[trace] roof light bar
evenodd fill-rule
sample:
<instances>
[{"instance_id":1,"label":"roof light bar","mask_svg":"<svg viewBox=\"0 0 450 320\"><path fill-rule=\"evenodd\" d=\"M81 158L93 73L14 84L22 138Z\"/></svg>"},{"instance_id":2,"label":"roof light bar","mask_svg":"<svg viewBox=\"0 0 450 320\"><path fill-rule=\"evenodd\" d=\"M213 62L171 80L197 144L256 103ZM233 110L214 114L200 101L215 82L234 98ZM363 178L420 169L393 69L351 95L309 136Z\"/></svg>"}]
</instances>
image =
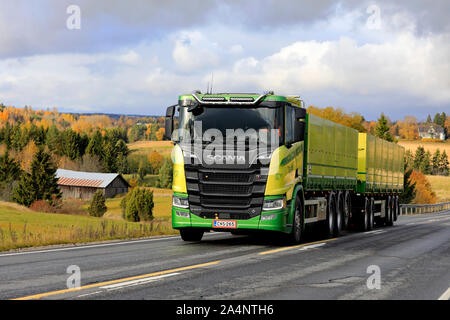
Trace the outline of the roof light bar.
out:
<instances>
[{"instance_id":1,"label":"roof light bar","mask_svg":"<svg viewBox=\"0 0 450 320\"><path fill-rule=\"evenodd\" d=\"M197 95L197 93L192 93L192 95L196 101L200 104L218 104L225 105L223 104L229 105L227 104L238 105L254 105L256 104L268 94L266 94L260 95L256 100L252 97L231 97L229 101L228 99L227 101L225 97L205 97L205 96L200 99Z\"/></svg>"}]
</instances>

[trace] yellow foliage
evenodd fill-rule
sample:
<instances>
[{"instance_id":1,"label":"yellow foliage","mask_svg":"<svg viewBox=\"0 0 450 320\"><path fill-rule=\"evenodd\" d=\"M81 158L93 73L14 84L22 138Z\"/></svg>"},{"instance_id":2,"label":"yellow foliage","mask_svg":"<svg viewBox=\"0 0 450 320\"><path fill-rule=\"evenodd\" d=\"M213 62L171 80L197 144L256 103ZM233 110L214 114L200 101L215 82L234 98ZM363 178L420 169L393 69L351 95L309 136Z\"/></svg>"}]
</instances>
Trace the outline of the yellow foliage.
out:
<instances>
[{"instance_id":1,"label":"yellow foliage","mask_svg":"<svg viewBox=\"0 0 450 320\"><path fill-rule=\"evenodd\" d=\"M431 204L436 203L436 195L433 191L429 182L424 174L419 171L413 171L409 179L410 182L416 183L415 187L416 193L413 203L418 204Z\"/></svg>"}]
</instances>

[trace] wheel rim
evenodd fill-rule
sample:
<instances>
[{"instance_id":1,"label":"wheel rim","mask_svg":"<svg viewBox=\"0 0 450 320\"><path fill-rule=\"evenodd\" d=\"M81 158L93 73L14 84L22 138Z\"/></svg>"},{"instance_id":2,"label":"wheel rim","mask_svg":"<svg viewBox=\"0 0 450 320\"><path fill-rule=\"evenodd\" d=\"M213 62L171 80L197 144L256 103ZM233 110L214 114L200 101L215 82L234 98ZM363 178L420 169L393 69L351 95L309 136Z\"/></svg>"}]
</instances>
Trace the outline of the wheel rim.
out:
<instances>
[{"instance_id":1,"label":"wheel rim","mask_svg":"<svg viewBox=\"0 0 450 320\"><path fill-rule=\"evenodd\" d=\"M301 224L300 209L299 211L297 207L295 211L294 224L294 233L295 239L296 241L300 241L301 235Z\"/></svg>"},{"instance_id":2,"label":"wheel rim","mask_svg":"<svg viewBox=\"0 0 450 320\"><path fill-rule=\"evenodd\" d=\"M334 197L330 199L329 205L328 224L328 229L329 233L331 233L333 232L334 224L334 212L333 207Z\"/></svg>"}]
</instances>

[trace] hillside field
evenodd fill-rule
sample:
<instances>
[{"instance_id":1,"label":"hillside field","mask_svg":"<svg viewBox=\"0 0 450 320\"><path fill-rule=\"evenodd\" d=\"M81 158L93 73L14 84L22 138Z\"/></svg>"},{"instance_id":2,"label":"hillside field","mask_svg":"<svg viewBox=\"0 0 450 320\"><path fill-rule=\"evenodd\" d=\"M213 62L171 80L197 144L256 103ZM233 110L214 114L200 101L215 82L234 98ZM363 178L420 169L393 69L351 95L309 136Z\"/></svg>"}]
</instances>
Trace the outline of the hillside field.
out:
<instances>
[{"instance_id":1,"label":"hillside field","mask_svg":"<svg viewBox=\"0 0 450 320\"><path fill-rule=\"evenodd\" d=\"M127 145L130 150L132 154L149 154L154 151L158 152L159 153L164 156L170 156L173 146L173 142L171 141L149 141L145 140L147 141L139 141L131 143Z\"/></svg>"},{"instance_id":2,"label":"hillside field","mask_svg":"<svg viewBox=\"0 0 450 320\"><path fill-rule=\"evenodd\" d=\"M436 193L437 197L437 201L438 203L442 202L446 202L450 201L450 176L443 176L427 175L426 177L427 179L430 183L433 191Z\"/></svg>"},{"instance_id":3,"label":"hillside field","mask_svg":"<svg viewBox=\"0 0 450 320\"><path fill-rule=\"evenodd\" d=\"M419 146L423 146L425 150L426 151L430 151L431 155L432 154L438 149L440 149L441 153L445 150L446 150L446 154L450 156L450 143L449 139L444 142L439 142L415 141L399 140L398 144L402 146L407 150L409 150L414 154L416 150Z\"/></svg>"}]
</instances>

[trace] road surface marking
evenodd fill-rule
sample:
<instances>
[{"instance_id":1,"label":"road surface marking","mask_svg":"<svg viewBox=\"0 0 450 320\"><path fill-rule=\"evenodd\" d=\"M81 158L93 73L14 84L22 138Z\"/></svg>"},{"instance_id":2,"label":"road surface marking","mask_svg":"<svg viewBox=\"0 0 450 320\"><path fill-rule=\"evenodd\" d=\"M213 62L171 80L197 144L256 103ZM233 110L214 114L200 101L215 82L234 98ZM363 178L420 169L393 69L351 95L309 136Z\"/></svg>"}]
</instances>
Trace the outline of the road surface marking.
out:
<instances>
[{"instance_id":1,"label":"road surface marking","mask_svg":"<svg viewBox=\"0 0 450 320\"><path fill-rule=\"evenodd\" d=\"M13 253L0 254L0 257L4 257L22 255L40 253L48 253L61 251L65 251L81 249L95 248L100 247L132 244L145 242L149 242L167 240L180 239L180 236L176 235L177 236L171 236L152 239L133 240L129 241L125 241L110 243L100 244L88 245L84 245L73 247L67 247L54 249L50 249L30 251ZM209 234L204 236L215 236L221 233L216 233L214 234Z\"/></svg>"},{"instance_id":2,"label":"road surface marking","mask_svg":"<svg viewBox=\"0 0 450 320\"><path fill-rule=\"evenodd\" d=\"M297 248L299 248L314 244L323 243L336 240L338 238L334 238L330 239L324 240L308 243L292 246L275 249L261 252L260 251L259 255L264 255L289 250Z\"/></svg>"},{"instance_id":3,"label":"road surface marking","mask_svg":"<svg viewBox=\"0 0 450 320\"><path fill-rule=\"evenodd\" d=\"M91 288L95 288L117 283L134 280L163 275L171 273L199 268L214 265L219 263L222 261L219 260L215 261L206 263L183 267L167 270L136 276L120 279L113 280L82 286L78 288L58 290L34 295L27 296L19 298L13 299L11 300L25 300L38 299L49 296L54 295L67 293Z\"/></svg>"},{"instance_id":4,"label":"road surface marking","mask_svg":"<svg viewBox=\"0 0 450 320\"><path fill-rule=\"evenodd\" d=\"M115 284L108 285L100 287L100 289L107 289L118 288L132 285L137 284L141 284L149 282L157 281L157 280L177 275L181 274L176 272L177 273L172 273L168 274L140 279L123 282Z\"/></svg>"},{"instance_id":5,"label":"road surface marking","mask_svg":"<svg viewBox=\"0 0 450 320\"><path fill-rule=\"evenodd\" d=\"M379 234L387 232L386 230L374 230L372 231L364 232L364 234Z\"/></svg>"},{"instance_id":6,"label":"road surface marking","mask_svg":"<svg viewBox=\"0 0 450 320\"><path fill-rule=\"evenodd\" d=\"M439 298L438 300L450 300L450 286Z\"/></svg>"},{"instance_id":7,"label":"road surface marking","mask_svg":"<svg viewBox=\"0 0 450 320\"><path fill-rule=\"evenodd\" d=\"M317 243L319 244L314 244L306 246L300 248L299 250L306 250L319 247L323 246L327 243Z\"/></svg>"},{"instance_id":8,"label":"road surface marking","mask_svg":"<svg viewBox=\"0 0 450 320\"><path fill-rule=\"evenodd\" d=\"M79 298L88 296L100 293L103 291L96 291L91 293L85 294L84 294L77 296Z\"/></svg>"}]
</instances>

